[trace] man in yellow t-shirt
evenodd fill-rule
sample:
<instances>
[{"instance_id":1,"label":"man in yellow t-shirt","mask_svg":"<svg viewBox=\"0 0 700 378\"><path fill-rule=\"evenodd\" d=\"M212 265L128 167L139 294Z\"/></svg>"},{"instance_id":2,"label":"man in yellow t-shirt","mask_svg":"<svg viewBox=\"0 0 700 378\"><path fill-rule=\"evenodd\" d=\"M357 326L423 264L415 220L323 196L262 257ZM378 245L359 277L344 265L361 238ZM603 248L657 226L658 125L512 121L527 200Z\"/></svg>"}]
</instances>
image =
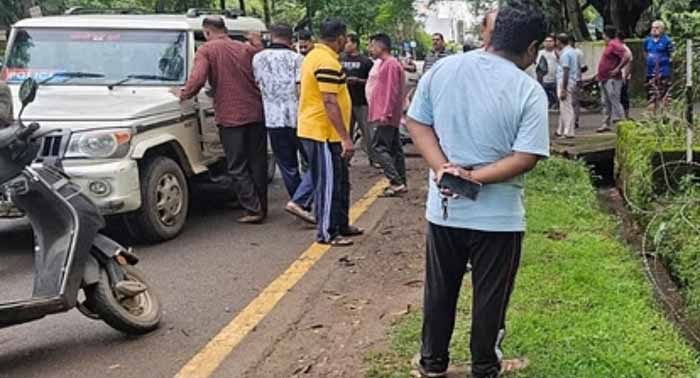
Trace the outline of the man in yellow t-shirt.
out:
<instances>
[{"instance_id":1,"label":"man in yellow t-shirt","mask_svg":"<svg viewBox=\"0 0 700 378\"><path fill-rule=\"evenodd\" d=\"M314 47L305 58L302 66L300 103L297 132L308 158L315 190L314 197L315 214L318 227L317 242L339 246L346 246L354 244L348 237L362 234L363 230L349 225L349 175L347 162L354 155L354 147L348 131L350 122L351 102L344 73L338 55L343 50L346 40L346 26L338 20L326 19L321 25L321 42Z\"/></svg>"}]
</instances>

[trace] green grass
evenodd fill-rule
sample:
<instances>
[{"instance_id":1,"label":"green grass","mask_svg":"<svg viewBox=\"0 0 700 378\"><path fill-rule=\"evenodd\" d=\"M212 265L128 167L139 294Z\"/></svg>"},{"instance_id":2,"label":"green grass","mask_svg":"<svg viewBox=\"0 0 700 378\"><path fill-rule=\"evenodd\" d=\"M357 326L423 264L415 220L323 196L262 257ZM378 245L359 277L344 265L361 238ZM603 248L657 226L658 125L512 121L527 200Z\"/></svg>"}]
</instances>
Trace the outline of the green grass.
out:
<instances>
[{"instance_id":1,"label":"green grass","mask_svg":"<svg viewBox=\"0 0 700 378\"><path fill-rule=\"evenodd\" d=\"M618 226L614 219L599 209L587 170L582 164L555 158L541 164L528 178L526 196L528 227L522 263L508 316L508 333L504 346L506 356L527 356L531 362L531 367L515 376L550 378L633 378L700 377L699 355L689 347L670 323L666 321L655 302L650 285L643 276L640 261L616 237ZM388 351L371 353L366 358L368 378L408 377L408 360L419 348L421 317L417 311L402 318L391 331L391 344ZM470 287L467 279L459 307L457 325L451 349L454 363L468 361ZM565 235L564 240L555 240L554 234Z\"/></svg>"}]
</instances>

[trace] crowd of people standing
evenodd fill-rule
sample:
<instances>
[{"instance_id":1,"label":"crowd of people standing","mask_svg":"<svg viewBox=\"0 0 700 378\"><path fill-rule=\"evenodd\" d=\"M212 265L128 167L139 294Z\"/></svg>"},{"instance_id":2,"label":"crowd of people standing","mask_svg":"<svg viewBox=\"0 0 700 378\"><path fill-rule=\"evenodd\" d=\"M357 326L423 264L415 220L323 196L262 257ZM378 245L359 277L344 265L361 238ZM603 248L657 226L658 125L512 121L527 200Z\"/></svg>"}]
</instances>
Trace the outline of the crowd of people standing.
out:
<instances>
[{"instance_id":1,"label":"crowd of people standing","mask_svg":"<svg viewBox=\"0 0 700 378\"><path fill-rule=\"evenodd\" d=\"M575 41L570 35L563 33L556 35L548 35L544 42L544 49L540 51L535 65L536 76L547 94L550 110L560 112L559 124L555 133L556 138L575 138L575 131L579 126L582 92L584 84L584 74L590 71L586 64L583 52L575 46ZM632 50L625 42L624 34L609 25L602 33L605 45L594 76L588 80L595 80L600 90L603 117L602 124L596 131L600 133L612 131L613 124L629 117L630 105L630 87L634 57ZM652 25L650 35L643 41L642 50L646 65L646 86L648 90L647 97L650 111L655 113L660 106L667 110L671 80L671 56L674 50L673 44L664 31L664 23L656 20Z\"/></svg>"},{"instance_id":2,"label":"crowd of people standing","mask_svg":"<svg viewBox=\"0 0 700 378\"><path fill-rule=\"evenodd\" d=\"M426 271L421 348L411 363L421 377L445 377L450 363L450 346L463 276L471 270L473 298L470 348L474 378L495 378L528 365L525 359L504 360L501 345L506 334L506 314L520 262L525 228L524 175L550 154L548 106L561 112L556 137L574 138L580 111L578 101L586 67L582 53L568 34L546 35L546 19L540 8L530 0L521 0L487 13L481 26L482 48L468 47L469 53L450 55L441 34L432 35L433 50L426 56L423 74L410 105L406 101L406 74L417 71L413 61L392 56L392 40L386 33L371 35L368 48L371 58L361 54L360 37L347 33L346 24L333 18L321 22L318 44L307 30L300 33L295 47L293 30L287 25L270 26L271 43L264 49L259 35L251 34L247 43L229 39L223 18L210 15L202 22L206 43L197 50L193 70L185 86L172 92L183 101L193 98L209 82L228 171L244 214L238 222L260 224L267 217L267 137L289 198L284 210L317 227L317 243L348 247L363 230L349 223L350 189L350 162L355 154L354 129L359 130L370 166L381 168L389 183L383 192L384 197L400 196L408 190L405 163L399 128L404 120L414 142L430 169L426 207ZM627 116L632 53L615 29L609 27L603 32L606 44L595 75L602 92L605 116L600 132L609 131L614 123ZM664 33L663 23L656 21L644 46L649 101L655 111L658 104L666 105L670 86L672 42ZM480 188L474 199L460 197L439 183L448 176ZM10 93L0 82L0 128L12 108L4 105ZM534 65L537 81L524 72Z\"/></svg>"},{"instance_id":3,"label":"crowd of people standing","mask_svg":"<svg viewBox=\"0 0 700 378\"><path fill-rule=\"evenodd\" d=\"M203 21L203 30L207 42L197 50L192 74L183 88L172 92L184 101L193 97L209 82L214 99L217 123L226 158L226 166L239 202L246 213L237 220L242 223L262 224L267 216L266 144L268 136L271 148L290 199L284 208L287 212L317 226L317 242L338 246L353 245L351 237L362 234L363 230L349 224L350 181L349 164L355 153L353 137L355 127L360 129L362 145L371 165L382 169L390 183L382 195L389 198L407 192L406 171L399 126L404 115L405 76L403 64L391 54L392 42L388 35L382 33L371 36L369 48L373 60L360 53L360 38L355 35L348 35L346 25L339 20L327 19L321 24L318 44L310 32L300 31L295 47L293 29L286 25L270 26L270 44L264 49L259 35L251 34L247 42L236 41L228 37L224 20L218 16L210 16Z\"/></svg>"}]
</instances>

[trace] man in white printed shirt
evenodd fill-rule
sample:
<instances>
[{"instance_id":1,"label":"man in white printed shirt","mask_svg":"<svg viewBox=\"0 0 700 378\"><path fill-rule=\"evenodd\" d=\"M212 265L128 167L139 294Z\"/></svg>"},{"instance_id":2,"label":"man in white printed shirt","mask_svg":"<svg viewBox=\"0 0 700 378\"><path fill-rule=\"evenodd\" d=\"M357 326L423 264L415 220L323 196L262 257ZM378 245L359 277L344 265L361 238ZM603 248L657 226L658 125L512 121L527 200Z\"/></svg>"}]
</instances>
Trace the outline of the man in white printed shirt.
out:
<instances>
[{"instance_id":1,"label":"man in white printed shirt","mask_svg":"<svg viewBox=\"0 0 700 378\"><path fill-rule=\"evenodd\" d=\"M303 56L292 49L293 32L290 26L284 25L276 25L271 27L271 44L269 48L257 54L253 60L253 66L255 78L262 93L266 125L273 153L280 170L286 188L291 199L285 209L292 214L310 223L314 223L314 219L309 211L312 201L313 187L310 172L300 175L298 157L299 153L304 154L303 150L296 134L297 118L299 103L298 85L301 74L301 68Z\"/></svg>"}]
</instances>

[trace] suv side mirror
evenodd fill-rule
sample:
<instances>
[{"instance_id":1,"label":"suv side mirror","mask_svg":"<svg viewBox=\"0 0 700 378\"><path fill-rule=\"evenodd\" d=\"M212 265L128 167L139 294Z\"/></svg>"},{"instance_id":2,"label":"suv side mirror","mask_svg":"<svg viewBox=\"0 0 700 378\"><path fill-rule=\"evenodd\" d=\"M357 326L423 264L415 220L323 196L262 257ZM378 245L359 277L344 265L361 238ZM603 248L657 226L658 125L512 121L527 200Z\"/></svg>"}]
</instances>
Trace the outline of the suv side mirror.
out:
<instances>
[{"instance_id":1,"label":"suv side mirror","mask_svg":"<svg viewBox=\"0 0 700 378\"><path fill-rule=\"evenodd\" d=\"M37 93L38 87L38 83L32 78L26 78L23 82L20 88L19 97L23 107L25 107L34 101Z\"/></svg>"}]
</instances>

